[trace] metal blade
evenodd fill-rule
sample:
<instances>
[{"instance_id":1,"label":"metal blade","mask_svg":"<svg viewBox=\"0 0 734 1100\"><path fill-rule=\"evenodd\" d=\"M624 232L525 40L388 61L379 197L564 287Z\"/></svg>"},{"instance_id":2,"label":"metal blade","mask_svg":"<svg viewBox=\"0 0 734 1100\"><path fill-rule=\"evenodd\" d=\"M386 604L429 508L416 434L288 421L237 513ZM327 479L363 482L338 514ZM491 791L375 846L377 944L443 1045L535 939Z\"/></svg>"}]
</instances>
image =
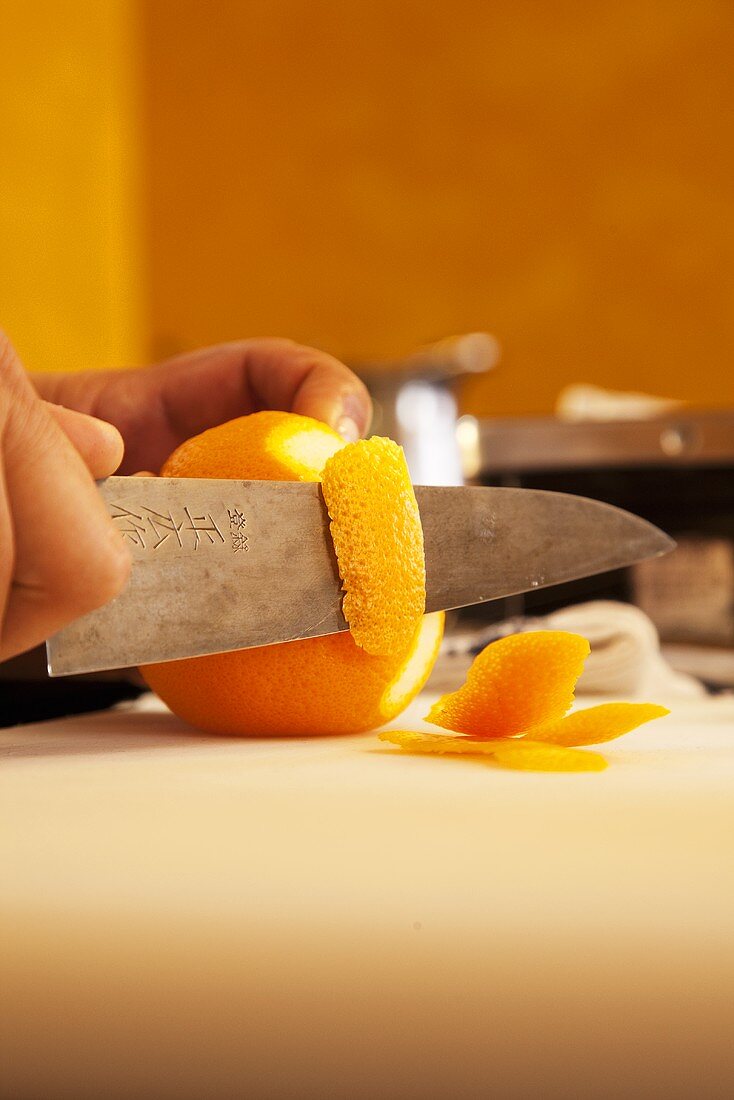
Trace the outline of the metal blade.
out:
<instances>
[{"instance_id":1,"label":"metal blade","mask_svg":"<svg viewBox=\"0 0 734 1100\"><path fill-rule=\"evenodd\" d=\"M416 487L426 548L427 611L465 606L549 586L620 568L674 549L675 542L651 523L612 505L568 494L526 489L484 487L471 488Z\"/></svg>"},{"instance_id":2,"label":"metal blade","mask_svg":"<svg viewBox=\"0 0 734 1100\"><path fill-rule=\"evenodd\" d=\"M53 675L135 665L325 634L347 628L341 609L341 586L320 485L284 482L110 477L99 488L133 556L133 570L126 588L117 599L68 625L48 641L47 648L49 672Z\"/></svg>"},{"instance_id":3,"label":"metal blade","mask_svg":"<svg viewBox=\"0 0 734 1100\"><path fill-rule=\"evenodd\" d=\"M317 484L220 480L112 477L99 485L113 518L133 553L133 572L125 590L115 601L75 621L51 638L47 644L49 671L52 675L86 672L206 654L339 632L347 627L341 609L342 589L320 488ZM673 541L647 522L610 506L574 496L530 490L491 488L416 487L426 543L427 610L452 609L616 568L671 550Z\"/></svg>"}]
</instances>

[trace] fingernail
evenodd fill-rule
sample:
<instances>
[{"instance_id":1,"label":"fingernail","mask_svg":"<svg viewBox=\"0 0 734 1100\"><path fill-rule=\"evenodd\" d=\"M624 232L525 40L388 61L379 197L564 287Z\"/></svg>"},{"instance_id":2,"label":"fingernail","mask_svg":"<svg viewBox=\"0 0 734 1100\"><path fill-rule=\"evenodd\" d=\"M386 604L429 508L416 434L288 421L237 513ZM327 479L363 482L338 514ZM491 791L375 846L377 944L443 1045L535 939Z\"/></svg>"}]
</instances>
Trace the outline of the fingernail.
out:
<instances>
[{"instance_id":1,"label":"fingernail","mask_svg":"<svg viewBox=\"0 0 734 1100\"><path fill-rule=\"evenodd\" d=\"M94 417L99 430L107 436L109 442L113 442L117 444L121 441L121 433L114 425L99 418Z\"/></svg>"},{"instance_id":2,"label":"fingernail","mask_svg":"<svg viewBox=\"0 0 734 1100\"><path fill-rule=\"evenodd\" d=\"M346 442L355 442L360 439L361 433L357 424L351 417L344 416L337 421L336 430Z\"/></svg>"}]
</instances>

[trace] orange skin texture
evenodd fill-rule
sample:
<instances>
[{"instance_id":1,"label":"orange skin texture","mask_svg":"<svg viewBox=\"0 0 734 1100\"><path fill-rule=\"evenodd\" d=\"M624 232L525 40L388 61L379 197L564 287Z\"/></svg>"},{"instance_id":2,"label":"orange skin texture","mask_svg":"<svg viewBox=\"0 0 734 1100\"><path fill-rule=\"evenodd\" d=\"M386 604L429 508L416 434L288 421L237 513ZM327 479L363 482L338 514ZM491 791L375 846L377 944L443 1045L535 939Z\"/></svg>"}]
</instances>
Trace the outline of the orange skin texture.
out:
<instances>
[{"instance_id":1,"label":"orange skin texture","mask_svg":"<svg viewBox=\"0 0 734 1100\"><path fill-rule=\"evenodd\" d=\"M542 743L525 738L513 737L480 740L459 736L433 734L404 730L388 730L378 735L381 740L399 747L407 752L419 755L464 756L489 759L493 762L518 770L575 772L604 770L607 765L605 759L598 753L586 752L549 743Z\"/></svg>"},{"instance_id":2,"label":"orange skin texture","mask_svg":"<svg viewBox=\"0 0 734 1100\"><path fill-rule=\"evenodd\" d=\"M533 727L563 716L573 703L575 686L590 648L587 640L577 635L559 631L539 631L508 636L488 645L477 657L470 668L466 683L455 692L443 696L432 708L427 718L433 724L477 738L492 738L512 736L523 733Z\"/></svg>"},{"instance_id":3,"label":"orange skin texture","mask_svg":"<svg viewBox=\"0 0 734 1100\"><path fill-rule=\"evenodd\" d=\"M552 720L529 731L528 736L537 742L541 741L559 746L579 746L599 744L618 738L647 722L670 714L667 708L655 704L622 702L602 704L575 712L559 719Z\"/></svg>"},{"instance_id":4,"label":"orange skin texture","mask_svg":"<svg viewBox=\"0 0 734 1100\"><path fill-rule=\"evenodd\" d=\"M414 637L397 655L374 656L357 646L349 633L144 666L141 671L147 683L181 719L209 733L243 736L310 736L361 732L379 726L397 715L421 689L436 658L443 622L429 616L420 622ZM296 435L319 450L338 450L344 443L333 430L307 417L268 411L243 417L207 431L180 446L161 468L162 476L276 480L320 481L321 470L306 447L294 442L295 451L287 449ZM433 641L413 678L397 699L386 699L386 692L400 674L411 652L424 635Z\"/></svg>"},{"instance_id":5,"label":"orange skin texture","mask_svg":"<svg viewBox=\"0 0 734 1100\"><path fill-rule=\"evenodd\" d=\"M414 683L408 699L396 710L383 707L384 691L403 663L403 659L373 657L357 646L347 631L337 635L147 666L142 672L149 685L179 717L198 728L212 733L259 736L311 736L356 733L372 729L396 716L421 687L429 672Z\"/></svg>"},{"instance_id":6,"label":"orange skin texture","mask_svg":"<svg viewBox=\"0 0 734 1100\"><path fill-rule=\"evenodd\" d=\"M343 440L333 429L311 418L296 414L273 411L263 411L226 422L189 439L172 453L161 468L161 476L178 477L226 478L250 480L320 481L320 472L307 461L299 463L282 451L282 442L297 432L313 432L327 440L332 439L335 451L343 445Z\"/></svg>"},{"instance_id":7,"label":"orange skin texture","mask_svg":"<svg viewBox=\"0 0 734 1100\"><path fill-rule=\"evenodd\" d=\"M426 581L423 533L417 502L402 449L390 439L374 437L344 447L325 463L322 481L322 490L331 520L331 531L344 588L343 612L355 642L370 653L385 656L404 651L411 641L425 611Z\"/></svg>"},{"instance_id":8,"label":"orange skin texture","mask_svg":"<svg viewBox=\"0 0 734 1100\"><path fill-rule=\"evenodd\" d=\"M430 711L427 720L462 733L458 736L403 730L387 730L379 738L412 754L451 755L490 758L493 762L515 770L557 772L587 772L604 770L608 763L599 753L578 751L578 747L611 741L647 722L668 715L667 707L644 703L607 703L565 715L573 700L574 689L590 647L585 638L563 632L531 632L514 635L490 644L475 659L464 685L458 691L443 696Z\"/></svg>"}]
</instances>

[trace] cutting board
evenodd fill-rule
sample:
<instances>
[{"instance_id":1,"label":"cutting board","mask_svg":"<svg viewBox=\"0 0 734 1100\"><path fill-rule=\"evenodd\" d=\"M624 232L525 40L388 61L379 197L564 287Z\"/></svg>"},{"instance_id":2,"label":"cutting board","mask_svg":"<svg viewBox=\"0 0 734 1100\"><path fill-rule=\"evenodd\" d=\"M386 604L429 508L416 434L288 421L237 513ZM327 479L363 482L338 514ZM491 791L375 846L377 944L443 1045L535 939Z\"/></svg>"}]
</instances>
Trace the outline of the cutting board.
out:
<instances>
[{"instance_id":1,"label":"cutting board","mask_svg":"<svg viewBox=\"0 0 734 1100\"><path fill-rule=\"evenodd\" d=\"M734 1088L734 697L675 704L672 716L607 747L610 768L604 773L557 775L516 773L486 762L403 756L369 736L283 741L213 739L190 731L152 700L141 707L0 732L0 1043L0 1095L14 1100L55 1098L378 1097L730 1097ZM398 724L418 728L431 699L421 698Z\"/></svg>"}]
</instances>

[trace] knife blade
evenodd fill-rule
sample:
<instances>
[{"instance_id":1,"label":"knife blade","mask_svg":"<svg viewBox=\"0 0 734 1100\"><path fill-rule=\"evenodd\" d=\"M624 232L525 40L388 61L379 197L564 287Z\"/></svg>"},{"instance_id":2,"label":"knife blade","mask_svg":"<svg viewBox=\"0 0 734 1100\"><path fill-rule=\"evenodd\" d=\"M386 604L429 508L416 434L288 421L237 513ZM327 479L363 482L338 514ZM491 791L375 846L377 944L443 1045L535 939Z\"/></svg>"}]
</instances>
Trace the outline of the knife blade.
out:
<instances>
[{"instance_id":1,"label":"knife blade","mask_svg":"<svg viewBox=\"0 0 734 1100\"><path fill-rule=\"evenodd\" d=\"M348 629L341 609L343 593L320 485L314 483L125 477L110 477L99 484L113 520L131 549L133 568L126 588L115 600L67 625L47 642L48 669L52 676L124 667L324 635ZM652 524L613 506L568 494L508 487L419 487L415 488L424 532L427 582L426 611L447 610L503 597L614 569L670 551L675 543Z\"/></svg>"}]
</instances>

